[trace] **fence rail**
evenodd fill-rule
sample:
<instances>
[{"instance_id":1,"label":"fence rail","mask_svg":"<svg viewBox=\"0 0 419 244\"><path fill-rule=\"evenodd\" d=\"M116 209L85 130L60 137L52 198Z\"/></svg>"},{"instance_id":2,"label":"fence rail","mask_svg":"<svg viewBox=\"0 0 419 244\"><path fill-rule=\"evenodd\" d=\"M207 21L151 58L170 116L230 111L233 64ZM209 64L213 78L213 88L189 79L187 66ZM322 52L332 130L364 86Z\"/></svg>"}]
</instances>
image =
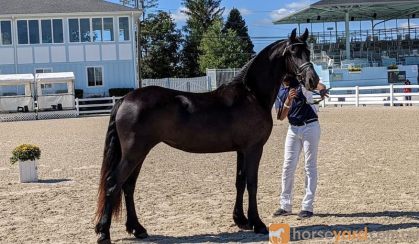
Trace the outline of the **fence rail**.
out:
<instances>
[{"instance_id":1,"label":"fence rail","mask_svg":"<svg viewBox=\"0 0 419 244\"><path fill-rule=\"evenodd\" d=\"M387 86L369 86L361 87L357 86L353 87L339 87L330 89L330 93L329 97L324 100L319 104L323 107L330 105L354 105L357 107L367 105L374 105L397 106L403 104L419 104L419 85L395 85L391 84ZM409 88L413 91L406 93L397 91L405 88ZM354 92L354 94L333 94L336 93L341 93L345 91L350 93ZM314 96L314 99L320 99L320 96ZM412 100L407 100L406 97L411 97ZM369 90L370 93L361 93ZM383 90L387 90L387 92L382 92Z\"/></svg>"},{"instance_id":2,"label":"fence rail","mask_svg":"<svg viewBox=\"0 0 419 244\"><path fill-rule=\"evenodd\" d=\"M82 99L76 98L75 101L76 105L77 115L101 114L107 114L111 112L111 108L115 105L116 101L120 99L122 97L118 97L112 96L114 97L94 98L88 98ZM107 101L109 102L101 103L95 103L91 104L91 102L104 102L102 101ZM92 108L97 108L95 109L90 109ZM89 109L84 109L87 108Z\"/></svg>"},{"instance_id":3,"label":"fence rail","mask_svg":"<svg viewBox=\"0 0 419 244\"><path fill-rule=\"evenodd\" d=\"M329 97L321 102L320 106L325 107L331 105L349 105L358 107L364 105L379 105L396 106L402 104L419 104L419 85L388 85L388 86L346 87L331 88ZM106 97L102 98L95 98L75 99L76 105L77 115L102 114L106 114L110 113L112 108L117 100L118 100L122 97ZM395 89L403 89L405 88L411 88L412 90L416 89L417 91L409 93L399 92L395 92ZM372 91L377 90L381 91L388 88L388 92L384 93L374 93L362 94L362 91ZM341 92L346 91L355 92L355 94L332 94L335 92ZM405 100L405 96L416 97L418 99L409 100ZM320 96L314 96L314 99L320 99ZM105 102L103 103L92 103L90 102Z\"/></svg>"}]
</instances>

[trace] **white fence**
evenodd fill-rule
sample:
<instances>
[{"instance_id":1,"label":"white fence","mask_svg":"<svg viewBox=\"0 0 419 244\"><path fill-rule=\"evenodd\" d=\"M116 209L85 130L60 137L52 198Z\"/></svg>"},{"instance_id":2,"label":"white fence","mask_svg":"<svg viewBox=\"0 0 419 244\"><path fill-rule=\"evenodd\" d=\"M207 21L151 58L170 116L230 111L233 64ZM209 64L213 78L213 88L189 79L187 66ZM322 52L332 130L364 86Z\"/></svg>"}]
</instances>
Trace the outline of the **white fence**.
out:
<instances>
[{"instance_id":1,"label":"white fence","mask_svg":"<svg viewBox=\"0 0 419 244\"><path fill-rule=\"evenodd\" d=\"M183 78L175 78L153 79L143 79L142 84L143 87L154 85L154 86L158 86L172 89L181 91L194 92L206 92L211 91L211 84L207 76L203 76L205 77Z\"/></svg>"},{"instance_id":2,"label":"white fence","mask_svg":"<svg viewBox=\"0 0 419 244\"><path fill-rule=\"evenodd\" d=\"M339 87L330 89L330 93L329 98L326 98L321 104L322 108L329 105L350 105L358 107L360 106L371 105L398 106L405 104L419 104L419 93L417 90L419 89L419 85L395 85L391 84L386 86L368 86L358 87L360 86L352 87ZM408 93L404 93L403 90L405 88L411 88L412 92ZM410 96L412 100L406 100L406 96ZM319 99L319 96L314 96L314 99Z\"/></svg>"},{"instance_id":3,"label":"white fence","mask_svg":"<svg viewBox=\"0 0 419 244\"><path fill-rule=\"evenodd\" d=\"M413 90L419 90L419 85L391 85L387 86L347 87L331 88L329 97L319 104L323 107L331 105L349 105L354 106L373 105L396 106L402 104L419 104L419 91L409 93L397 92L406 88L410 88ZM104 98L96 98L76 99L76 105L77 115L96 114L106 114L110 113L112 108L117 100L122 97L106 97ZM405 99L406 95L412 97L411 101ZM92 110L83 110L83 108L95 108ZM90 102L100 102L98 101L105 102L97 104ZM352 94L335 94L335 93L350 93ZM314 96L314 99L319 99L319 96Z\"/></svg>"},{"instance_id":4,"label":"white fence","mask_svg":"<svg viewBox=\"0 0 419 244\"><path fill-rule=\"evenodd\" d=\"M77 98L75 99L77 115L98 114L107 114L111 112L112 108L115 104L116 101L122 97L118 97L112 96L114 97L94 98L89 98L81 99ZM95 108L92 110L83 110L83 108ZM103 103L91 103L92 102L105 102ZM90 104L83 104L85 103L89 103Z\"/></svg>"}]
</instances>

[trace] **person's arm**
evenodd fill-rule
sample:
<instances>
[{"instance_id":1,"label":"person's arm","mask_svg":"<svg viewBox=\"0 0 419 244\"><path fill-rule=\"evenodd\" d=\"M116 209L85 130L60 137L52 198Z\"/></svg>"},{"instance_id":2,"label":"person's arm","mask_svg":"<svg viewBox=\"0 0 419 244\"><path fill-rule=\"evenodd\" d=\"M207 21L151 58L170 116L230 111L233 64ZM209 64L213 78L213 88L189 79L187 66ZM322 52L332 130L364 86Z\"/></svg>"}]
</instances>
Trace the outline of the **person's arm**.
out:
<instances>
[{"instance_id":1,"label":"person's arm","mask_svg":"<svg viewBox=\"0 0 419 244\"><path fill-rule=\"evenodd\" d=\"M277 116L277 119L281 120L281 121L285 119L287 116L291 105L294 98L295 96L296 98L297 93L295 88L291 88L289 92L286 100L282 105Z\"/></svg>"}]
</instances>

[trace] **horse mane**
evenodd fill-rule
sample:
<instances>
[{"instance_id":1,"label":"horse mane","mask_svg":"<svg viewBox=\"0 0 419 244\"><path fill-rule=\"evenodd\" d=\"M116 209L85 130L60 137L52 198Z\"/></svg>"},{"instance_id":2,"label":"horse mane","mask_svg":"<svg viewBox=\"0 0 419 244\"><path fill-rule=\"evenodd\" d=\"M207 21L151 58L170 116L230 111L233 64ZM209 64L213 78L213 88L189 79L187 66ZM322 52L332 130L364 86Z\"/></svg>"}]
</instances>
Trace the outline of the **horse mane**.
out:
<instances>
[{"instance_id":1,"label":"horse mane","mask_svg":"<svg viewBox=\"0 0 419 244\"><path fill-rule=\"evenodd\" d=\"M247 83L248 73L250 69L253 65L257 59L263 56L268 55L271 53L272 47L273 47L284 41L285 40L279 40L273 43L272 43L266 47L255 56L252 58L243 66L241 71L228 83L226 84L232 84L243 83L247 88Z\"/></svg>"}]
</instances>

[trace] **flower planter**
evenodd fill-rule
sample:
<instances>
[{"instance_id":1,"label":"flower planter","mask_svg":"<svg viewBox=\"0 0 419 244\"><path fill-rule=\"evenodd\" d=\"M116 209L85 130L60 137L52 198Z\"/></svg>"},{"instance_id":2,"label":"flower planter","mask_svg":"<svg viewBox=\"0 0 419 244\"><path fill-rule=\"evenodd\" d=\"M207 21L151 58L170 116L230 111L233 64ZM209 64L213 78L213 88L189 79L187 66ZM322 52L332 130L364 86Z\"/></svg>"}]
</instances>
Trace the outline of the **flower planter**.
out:
<instances>
[{"instance_id":1,"label":"flower planter","mask_svg":"<svg viewBox=\"0 0 419 244\"><path fill-rule=\"evenodd\" d=\"M29 160L27 161L19 161L20 183L21 182L22 183L37 182L38 181L37 162L34 160Z\"/></svg>"}]
</instances>

